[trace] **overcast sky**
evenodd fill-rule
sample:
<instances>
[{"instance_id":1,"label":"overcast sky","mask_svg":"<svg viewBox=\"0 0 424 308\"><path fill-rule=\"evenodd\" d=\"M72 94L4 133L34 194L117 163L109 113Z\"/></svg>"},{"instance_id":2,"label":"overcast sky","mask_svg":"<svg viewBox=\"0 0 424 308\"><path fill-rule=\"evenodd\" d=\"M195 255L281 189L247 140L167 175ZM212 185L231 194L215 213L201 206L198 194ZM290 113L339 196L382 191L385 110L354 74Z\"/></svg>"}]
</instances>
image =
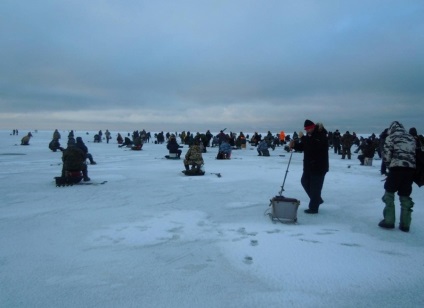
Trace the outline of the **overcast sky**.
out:
<instances>
[{"instance_id":1,"label":"overcast sky","mask_svg":"<svg viewBox=\"0 0 424 308\"><path fill-rule=\"evenodd\" d=\"M1 0L0 6L0 129L20 129L133 130L137 129L173 131L190 130L202 131L226 128L232 131L290 131L302 129L305 118L322 123L330 130L336 129L378 133L396 119L407 127L416 126L420 134L424 133L424 1L401 0L305 1L300 0L180 1L50 0Z\"/></svg>"}]
</instances>

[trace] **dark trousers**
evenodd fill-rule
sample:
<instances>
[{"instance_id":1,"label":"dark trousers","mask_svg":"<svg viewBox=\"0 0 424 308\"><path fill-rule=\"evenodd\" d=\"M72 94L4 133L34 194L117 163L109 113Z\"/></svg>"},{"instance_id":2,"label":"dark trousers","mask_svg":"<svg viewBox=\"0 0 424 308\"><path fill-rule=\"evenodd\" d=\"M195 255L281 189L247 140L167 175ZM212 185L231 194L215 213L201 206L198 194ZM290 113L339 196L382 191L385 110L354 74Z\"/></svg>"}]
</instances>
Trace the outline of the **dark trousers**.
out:
<instances>
[{"instance_id":1,"label":"dark trousers","mask_svg":"<svg viewBox=\"0 0 424 308\"><path fill-rule=\"evenodd\" d=\"M414 175L415 169L411 168L398 167L394 167L389 169L390 170L384 186L385 190L393 193L398 192L398 195L401 196L409 197L412 192L413 177Z\"/></svg>"},{"instance_id":2,"label":"dark trousers","mask_svg":"<svg viewBox=\"0 0 424 308\"><path fill-rule=\"evenodd\" d=\"M334 141L334 153L337 154L341 154L340 143L340 141L336 141L338 140Z\"/></svg>"},{"instance_id":3,"label":"dark trousers","mask_svg":"<svg viewBox=\"0 0 424 308\"><path fill-rule=\"evenodd\" d=\"M347 154L348 159L351 159L351 147L343 147L342 152L342 159L346 159L345 158Z\"/></svg>"},{"instance_id":4,"label":"dark trousers","mask_svg":"<svg viewBox=\"0 0 424 308\"><path fill-rule=\"evenodd\" d=\"M312 174L304 172L301 179L301 183L305 191L310 199L309 206L310 210L318 211L320 204L324 202L321 197L321 192L324 184L325 174L319 175Z\"/></svg>"}]
</instances>

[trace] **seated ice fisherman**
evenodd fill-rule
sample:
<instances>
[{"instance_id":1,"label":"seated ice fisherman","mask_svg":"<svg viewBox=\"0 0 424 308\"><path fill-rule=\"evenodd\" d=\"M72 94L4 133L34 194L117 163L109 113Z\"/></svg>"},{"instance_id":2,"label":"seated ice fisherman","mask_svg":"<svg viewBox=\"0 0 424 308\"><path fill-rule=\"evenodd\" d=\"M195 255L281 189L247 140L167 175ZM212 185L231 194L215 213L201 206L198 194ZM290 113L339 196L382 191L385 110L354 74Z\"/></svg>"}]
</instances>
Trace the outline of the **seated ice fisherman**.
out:
<instances>
[{"instance_id":1,"label":"seated ice fisherman","mask_svg":"<svg viewBox=\"0 0 424 308\"><path fill-rule=\"evenodd\" d=\"M56 152L58 150L62 151L65 150L61 147L58 139L53 139L49 144L49 149L50 149L54 152Z\"/></svg>"},{"instance_id":2,"label":"seated ice fisherman","mask_svg":"<svg viewBox=\"0 0 424 308\"><path fill-rule=\"evenodd\" d=\"M84 153L86 157L86 159L89 159L90 163L90 164L95 165L96 163L93 158L92 154L88 152L88 148L87 147L84 143L81 137L77 137L76 140L76 146L81 149Z\"/></svg>"},{"instance_id":3,"label":"seated ice fisherman","mask_svg":"<svg viewBox=\"0 0 424 308\"><path fill-rule=\"evenodd\" d=\"M143 143L142 139L139 135L135 137L134 136L133 142L133 146L131 148L132 150L136 150L138 151L142 149Z\"/></svg>"},{"instance_id":4,"label":"seated ice fisherman","mask_svg":"<svg viewBox=\"0 0 424 308\"><path fill-rule=\"evenodd\" d=\"M168 151L169 149L169 154L176 154L176 157L179 158L180 158L182 151L178 148L180 148L180 146L177 142L176 140L176 136L173 134L172 133L168 141L167 146Z\"/></svg>"},{"instance_id":5,"label":"seated ice fisherman","mask_svg":"<svg viewBox=\"0 0 424 308\"><path fill-rule=\"evenodd\" d=\"M205 172L201 170L201 168L204 163L204 161L202 155L202 150L200 146L200 141L197 137L193 143L188 150L185 156L184 162L185 170L185 174L192 175L203 175L204 173Z\"/></svg>"},{"instance_id":6,"label":"seated ice fisherman","mask_svg":"<svg viewBox=\"0 0 424 308\"><path fill-rule=\"evenodd\" d=\"M119 145L119 147L130 147L134 144L133 143L129 137L125 137L124 141L125 140L122 144Z\"/></svg>"},{"instance_id":7,"label":"seated ice fisherman","mask_svg":"<svg viewBox=\"0 0 424 308\"><path fill-rule=\"evenodd\" d=\"M30 137L31 139L32 135L30 131L28 134L21 139L21 145L29 145Z\"/></svg>"},{"instance_id":8,"label":"seated ice fisherman","mask_svg":"<svg viewBox=\"0 0 424 308\"><path fill-rule=\"evenodd\" d=\"M88 176L88 172L86 163L86 155L81 149L77 147L73 138L70 138L68 142L68 147L63 151L62 158L63 163L62 172L62 177L67 178L65 177L73 176L79 172L82 171L84 181L90 181L90 178Z\"/></svg>"},{"instance_id":9,"label":"seated ice fisherman","mask_svg":"<svg viewBox=\"0 0 424 308\"><path fill-rule=\"evenodd\" d=\"M270 156L268 148L268 144L267 144L266 140L261 140L257 147L258 155L259 156Z\"/></svg>"},{"instance_id":10,"label":"seated ice fisherman","mask_svg":"<svg viewBox=\"0 0 424 308\"><path fill-rule=\"evenodd\" d=\"M231 146L228 142L228 139L224 139L219 146L219 151L217 157L217 159L230 159L232 150Z\"/></svg>"}]
</instances>

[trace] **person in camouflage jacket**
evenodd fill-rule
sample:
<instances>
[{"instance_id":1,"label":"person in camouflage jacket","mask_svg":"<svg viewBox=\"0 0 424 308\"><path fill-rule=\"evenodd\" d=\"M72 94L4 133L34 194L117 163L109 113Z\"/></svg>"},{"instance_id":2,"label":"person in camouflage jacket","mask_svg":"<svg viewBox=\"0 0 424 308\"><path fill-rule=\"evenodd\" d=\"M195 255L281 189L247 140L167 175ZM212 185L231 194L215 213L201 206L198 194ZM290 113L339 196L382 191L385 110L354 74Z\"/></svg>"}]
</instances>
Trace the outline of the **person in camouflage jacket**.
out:
<instances>
[{"instance_id":1,"label":"person in camouflage jacket","mask_svg":"<svg viewBox=\"0 0 424 308\"><path fill-rule=\"evenodd\" d=\"M185 156L184 162L185 170L186 172L196 174L202 174L201 167L204 163L204 161L202 155L202 150L200 146L200 139L196 138L193 143L190 147ZM190 166L192 166L192 168L190 171Z\"/></svg>"},{"instance_id":2,"label":"person in camouflage jacket","mask_svg":"<svg viewBox=\"0 0 424 308\"><path fill-rule=\"evenodd\" d=\"M409 232L411 221L412 208L414 203L410 197L412 191L412 187L416 164L415 152L416 148L415 140L398 121L393 121L389 128L388 133L383 148L383 158L386 165L390 170L384 185L385 193L382 199L385 204L383 212L384 219L379 224L380 227L393 230L395 221L395 207L394 200L396 191L398 193L401 207L399 229L405 232Z\"/></svg>"}]
</instances>

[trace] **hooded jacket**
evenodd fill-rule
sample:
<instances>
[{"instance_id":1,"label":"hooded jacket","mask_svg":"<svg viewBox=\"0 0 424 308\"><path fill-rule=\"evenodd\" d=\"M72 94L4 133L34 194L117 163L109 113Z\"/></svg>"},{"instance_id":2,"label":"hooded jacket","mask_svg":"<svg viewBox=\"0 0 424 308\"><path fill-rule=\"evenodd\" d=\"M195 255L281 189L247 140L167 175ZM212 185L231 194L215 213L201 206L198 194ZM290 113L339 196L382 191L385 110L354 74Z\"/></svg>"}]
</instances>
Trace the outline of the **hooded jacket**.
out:
<instances>
[{"instance_id":1,"label":"hooded jacket","mask_svg":"<svg viewBox=\"0 0 424 308\"><path fill-rule=\"evenodd\" d=\"M199 165L203 165L204 163L204 161L202 155L202 151L199 144L198 140L195 144L191 145L185 156L184 164L186 165L190 165L194 164Z\"/></svg>"},{"instance_id":2,"label":"hooded jacket","mask_svg":"<svg viewBox=\"0 0 424 308\"><path fill-rule=\"evenodd\" d=\"M180 147L178 143L177 142L175 137L171 137L168 142L167 144L167 148L169 151L169 153L178 153L179 147Z\"/></svg>"},{"instance_id":3,"label":"hooded jacket","mask_svg":"<svg viewBox=\"0 0 424 308\"><path fill-rule=\"evenodd\" d=\"M87 154L88 153L88 149L86 145L84 143L81 137L77 137L76 140L76 146L84 152L84 154Z\"/></svg>"},{"instance_id":4,"label":"hooded jacket","mask_svg":"<svg viewBox=\"0 0 424 308\"><path fill-rule=\"evenodd\" d=\"M389 168L398 167L412 168L416 168L416 160L415 156L416 144L413 136L407 133L403 125L396 121L393 121L388 130L388 135L386 138L383 149L383 158L386 164Z\"/></svg>"}]
</instances>

